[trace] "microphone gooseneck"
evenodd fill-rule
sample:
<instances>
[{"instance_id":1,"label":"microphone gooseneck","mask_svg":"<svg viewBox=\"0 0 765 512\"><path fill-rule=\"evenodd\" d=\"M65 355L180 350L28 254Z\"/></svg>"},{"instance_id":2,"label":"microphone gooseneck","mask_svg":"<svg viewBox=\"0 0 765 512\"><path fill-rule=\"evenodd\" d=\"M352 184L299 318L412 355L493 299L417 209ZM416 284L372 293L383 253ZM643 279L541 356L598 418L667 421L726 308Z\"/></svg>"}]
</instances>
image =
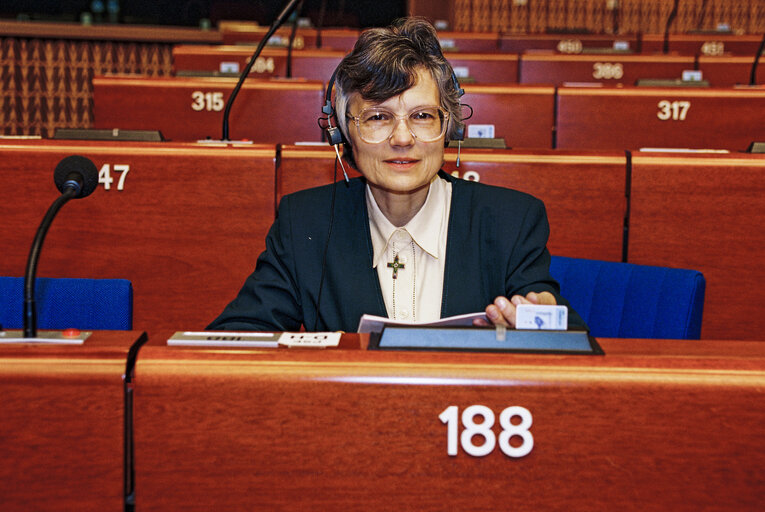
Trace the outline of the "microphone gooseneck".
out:
<instances>
[{"instance_id":1,"label":"microphone gooseneck","mask_svg":"<svg viewBox=\"0 0 765 512\"><path fill-rule=\"evenodd\" d=\"M232 105L238 93L256 61L268 41L275 32L284 22L300 0L289 0L286 6L278 16L258 45L250 60L243 70L235 87L227 100L223 115L222 140L229 141L229 118Z\"/></svg>"},{"instance_id":2,"label":"microphone gooseneck","mask_svg":"<svg viewBox=\"0 0 765 512\"><path fill-rule=\"evenodd\" d=\"M758 48L756 52L750 74L750 86L753 86L757 84L757 68L762 54L765 49L765 32Z\"/></svg>"},{"instance_id":3,"label":"microphone gooseneck","mask_svg":"<svg viewBox=\"0 0 765 512\"><path fill-rule=\"evenodd\" d=\"M663 53L666 54L669 52L669 34L670 28L672 24L678 13L679 5L679 0L675 0L673 6L672 10L669 15L666 23L665 28L663 44Z\"/></svg>"},{"instance_id":4,"label":"microphone gooseneck","mask_svg":"<svg viewBox=\"0 0 765 512\"><path fill-rule=\"evenodd\" d=\"M292 78L292 57L294 41L295 41L300 14L302 10L303 4L303 0L299 0L299 4L297 5L295 18L291 28L287 49L286 70L286 78Z\"/></svg>"},{"instance_id":5,"label":"microphone gooseneck","mask_svg":"<svg viewBox=\"0 0 765 512\"><path fill-rule=\"evenodd\" d=\"M71 199L85 197L94 191L98 182L98 172L93 162L84 157L75 155L64 158L57 166L54 172L54 181L62 194L55 200L46 213L37 231L31 247L27 262L24 285L24 310L23 314L24 338L33 338L37 336L37 320L35 299L35 281L39 257L45 237L56 215L63 205Z\"/></svg>"}]
</instances>

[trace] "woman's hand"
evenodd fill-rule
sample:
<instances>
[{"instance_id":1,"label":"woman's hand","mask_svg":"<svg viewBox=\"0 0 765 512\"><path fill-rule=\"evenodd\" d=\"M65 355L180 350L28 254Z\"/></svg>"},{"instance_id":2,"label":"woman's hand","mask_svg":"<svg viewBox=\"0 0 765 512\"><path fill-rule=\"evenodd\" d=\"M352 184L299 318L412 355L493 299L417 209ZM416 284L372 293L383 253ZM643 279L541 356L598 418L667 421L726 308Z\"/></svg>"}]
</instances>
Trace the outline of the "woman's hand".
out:
<instances>
[{"instance_id":1,"label":"woman's hand","mask_svg":"<svg viewBox=\"0 0 765 512\"><path fill-rule=\"evenodd\" d=\"M474 325L479 326L502 325L506 327L515 327L516 321L516 306L523 304L556 305L557 302L554 296L549 292L545 291L540 293L530 292L526 296L516 295L509 300L505 296L500 296L495 299L493 303L488 305L485 310L488 322L482 319L474 320Z\"/></svg>"}]
</instances>

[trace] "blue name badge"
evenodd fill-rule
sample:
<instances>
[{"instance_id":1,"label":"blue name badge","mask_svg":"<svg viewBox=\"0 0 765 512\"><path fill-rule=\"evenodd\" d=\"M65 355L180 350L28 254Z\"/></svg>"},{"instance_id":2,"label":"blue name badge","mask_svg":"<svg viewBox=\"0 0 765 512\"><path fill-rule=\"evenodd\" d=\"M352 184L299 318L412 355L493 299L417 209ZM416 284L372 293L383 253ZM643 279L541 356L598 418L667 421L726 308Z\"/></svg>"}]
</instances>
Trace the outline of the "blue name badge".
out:
<instances>
[{"instance_id":1,"label":"blue name badge","mask_svg":"<svg viewBox=\"0 0 765 512\"><path fill-rule=\"evenodd\" d=\"M572 354L595 355L604 355L603 351L594 338L586 331L560 331L518 330L508 329L501 340L494 328L478 327L415 327L385 326L381 333L371 335L369 350L422 350L459 351L490 351L494 352Z\"/></svg>"}]
</instances>

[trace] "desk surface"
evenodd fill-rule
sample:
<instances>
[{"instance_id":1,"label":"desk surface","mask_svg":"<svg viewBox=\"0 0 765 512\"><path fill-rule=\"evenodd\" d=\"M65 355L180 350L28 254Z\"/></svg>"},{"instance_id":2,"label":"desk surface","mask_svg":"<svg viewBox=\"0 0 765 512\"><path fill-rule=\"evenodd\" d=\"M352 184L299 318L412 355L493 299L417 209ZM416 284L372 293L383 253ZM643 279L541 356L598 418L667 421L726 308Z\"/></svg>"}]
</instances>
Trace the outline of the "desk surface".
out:
<instances>
[{"instance_id":1,"label":"desk surface","mask_svg":"<svg viewBox=\"0 0 765 512\"><path fill-rule=\"evenodd\" d=\"M161 339L141 350L136 371L136 445L138 506L147 511L213 506L226 509L333 510L442 510L446 508L472 510L639 510L755 510L761 504L765 485L760 476L765 465L765 438L761 434L764 411L752 405L762 402L765 385L765 343L728 341L603 340L604 356L550 356L462 353L376 352L357 350L306 351L293 349L218 350L165 347ZM495 448L483 457L466 454L466 443L482 446L484 436L459 435L457 455L447 455L447 425L440 418L453 405L461 412L471 405L485 406L497 416L508 407L521 406L532 415L533 448L527 456L514 458ZM488 437L502 437L499 424ZM521 445L518 437L510 445Z\"/></svg>"},{"instance_id":2,"label":"desk surface","mask_svg":"<svg viewBox=\"0 0 765 512\"><path fill-rule=\"evenodd\" d=\"M128 349L142 334L138 332L103 331L95 333L81 345L15 344L0 344L0 409L2 413L0 424L0 503L4 511L42 510L121 510L123 501L123 380Z\"/></svg>"}]
</instances>

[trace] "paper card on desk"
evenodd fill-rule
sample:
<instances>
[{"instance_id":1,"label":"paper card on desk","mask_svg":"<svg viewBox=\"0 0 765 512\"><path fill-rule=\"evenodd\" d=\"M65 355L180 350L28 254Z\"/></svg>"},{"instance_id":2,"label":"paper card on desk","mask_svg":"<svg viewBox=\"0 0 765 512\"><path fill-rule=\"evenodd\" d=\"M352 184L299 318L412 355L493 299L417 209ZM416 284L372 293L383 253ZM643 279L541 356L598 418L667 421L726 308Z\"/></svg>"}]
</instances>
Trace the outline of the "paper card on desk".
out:
<instances>
[{"instance_id":1,"label":"paper card on desk","mask_svg":"<svg viewBox=\"0 0 765 512\"><path fill-rule=\"evenodd\" d=\"M19 330L10 330L6 331L0 331L0 343L27 343L58 344L81 345L93 333L90 331L79 331L73 335L66 335L61 331L38 331L36 337L32 338L27 338L23 337L23 331Z\"/></svg>"},{"instance_id":2,"label":"paper card on desk","mask_svg":"<svg viewBox=\"0 0 765 512\"><path fill-rule=\"evenodd\" d=\"M568 310L567 306L555 305L520 304L516 308L516 329L523 329L546 330L566 330L568 322L567 320Z\"/></svg>"},{"instance_id":3,"label":"paper card on desk","mask_svg":"<svg viewBox=\"0 0 765 512\"><path fill-rule=\"evenodd\" d=\"M278 348L280 333L260 332L217 332L213 331L191 332L175 332L172 337L167 340L168 346L191 346L214 347L244 347L267 348Z\"/></svg>"},{"instance_id":4,"label":"paper card on desk","mask_svg":"<svg viewBox=\"0 0 765 512\"><path fill-rule=\"evenodd\" d=\"M482 319L488 321L484 312L472 313L443 318L432 322L412 322L390 319L390 318L371 315L366 314L361 317L357 332L360 333L380 333L385 325L407 326L412 327L431 326L435 327L466 326L472 326L475 319Z\"/></svg>"},{"instance_id":5,"label":"paper card on desk","mask_svg":"<svg viewBox=\"0 0 765 512\"><path fill-rule=\"evenodd\" d=\"M341 337L341 332L304 332L294 333L286 332L281 334L279 340L279 344L290 348L300 347L301 348L317 348L338 347Z\"/></svg>"}]
</instances>

